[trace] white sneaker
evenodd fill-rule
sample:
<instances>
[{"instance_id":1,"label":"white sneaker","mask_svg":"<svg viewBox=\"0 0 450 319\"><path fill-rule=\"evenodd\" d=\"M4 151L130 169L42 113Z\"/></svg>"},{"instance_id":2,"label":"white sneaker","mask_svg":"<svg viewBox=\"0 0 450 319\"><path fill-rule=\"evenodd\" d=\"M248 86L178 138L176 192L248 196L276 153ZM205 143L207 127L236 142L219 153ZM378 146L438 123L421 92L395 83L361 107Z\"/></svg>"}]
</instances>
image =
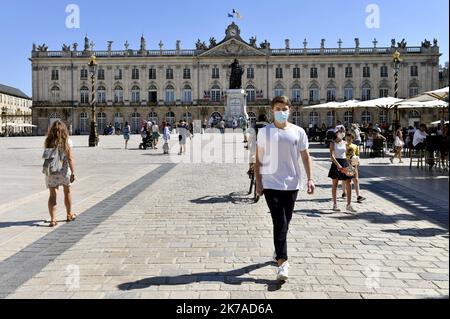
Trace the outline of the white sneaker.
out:
<instances>
[{"instance_id":1,"label":"white sneaker","mask_svg":"<svg viewBox=\"0 0 450 319\"><path fill-rule=\"evenodd\" d=\"M347 205L346 209L347 211L348 212L353 213L357 213L357 212L351 205Z\"/></svg>"},{"instance_id":2,"label":"white sneaker","mask_svg":"<svg viewBox=\"0 0 450 319\"><path fill-rule=\"evenodd\" d=\"M334 205L332 210L335 212L340 212L341 211L338 207L337 205Z\"/></svg>"},{"instance_id":3,"label":"white sneaker","mask_svg":"<svg viewBox=\"0 0 450 319\"><path fill-rule=\"evenodd\" d=\"M288 279L289 263L286 261L279 267L277 276L277 280L282 281L287 281Z\"/></svg>"}]
</instances>

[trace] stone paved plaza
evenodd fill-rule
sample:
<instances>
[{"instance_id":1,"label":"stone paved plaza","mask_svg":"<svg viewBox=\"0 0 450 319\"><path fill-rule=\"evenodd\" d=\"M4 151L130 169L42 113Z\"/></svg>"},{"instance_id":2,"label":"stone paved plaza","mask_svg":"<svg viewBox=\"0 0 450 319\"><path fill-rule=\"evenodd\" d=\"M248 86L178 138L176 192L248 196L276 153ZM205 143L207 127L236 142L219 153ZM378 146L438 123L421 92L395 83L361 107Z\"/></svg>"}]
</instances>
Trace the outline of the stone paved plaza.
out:
<instances>
[{"instance_id":1,"label":"stone paved plaza","mask_svg":"<svg viewBox=\"0 0 450 319\"><path fill-rule=\"evenodd\" d=\"M247 194L249 183L241 134L229 134L222 142L224 157L231 155L225 163L195 161L191 164L186 159L200 153L200 140L220 137L214 134L196 135L186 156L178 157L176 148L177 136L172 137L172 156L163 156L161 150L138 150L139 136L133 136L128 150L123 150L123 139L118 136L102 137L98 149L87 148L87 136L73 137L75 147L77 182L73 185L74 211L80 215L76 222L66 224L62 193L58 195L58 216L61 221L55 229L48 228L47 195L41 170L42 137L0 139L0 298L11 298L284 298L449 298L448 173L415 169L409 170L409 160L402 165L388 165L389 159L363 159L361 185L366 201L362 204L355 204L358 214L331 213L331 186L327 176L329 164L327 150L318 144L311 144L317 192L310 198L304 190L299 195L288 239L291 268L289 281L281 286L275 280L276 268L271 259L273 252L271 220L264 198L255 205Z\"/></svg>"}]
</instances>

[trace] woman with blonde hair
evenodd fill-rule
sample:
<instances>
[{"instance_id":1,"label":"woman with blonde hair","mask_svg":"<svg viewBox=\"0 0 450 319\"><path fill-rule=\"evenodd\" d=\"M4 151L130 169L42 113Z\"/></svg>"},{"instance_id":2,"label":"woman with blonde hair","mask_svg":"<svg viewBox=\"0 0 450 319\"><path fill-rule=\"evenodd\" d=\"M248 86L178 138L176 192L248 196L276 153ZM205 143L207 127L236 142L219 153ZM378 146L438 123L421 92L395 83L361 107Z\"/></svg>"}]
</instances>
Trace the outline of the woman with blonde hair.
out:
<instances>
[{"instance_id":1,"label":"woman with blonde hair","mask_svg":"<svg viewBox=\"0 0 450 319\"><path fill-rule=\"evenodd\" d=\"M44 162L44 173L46 176L46 185L50 193L48 203L48 207L51 219L50 223L50 227L55 227L57 224L56 214L57 196L57 192L59 186L63 186L67 216L66 222L70 222L75 220L77 215L72 213L72 202L70 186L75 180L74 167L74 161L72 148L73 144L69 137L69 133L67 127L63 122L58 120L52 124L48 131L48 132L45 142L45 151L43 157L47 160L45 162L52 161L55 156L58 160L46 167ZM53 165L53 167L48 166Z\"/></svg>"}]
</instances>

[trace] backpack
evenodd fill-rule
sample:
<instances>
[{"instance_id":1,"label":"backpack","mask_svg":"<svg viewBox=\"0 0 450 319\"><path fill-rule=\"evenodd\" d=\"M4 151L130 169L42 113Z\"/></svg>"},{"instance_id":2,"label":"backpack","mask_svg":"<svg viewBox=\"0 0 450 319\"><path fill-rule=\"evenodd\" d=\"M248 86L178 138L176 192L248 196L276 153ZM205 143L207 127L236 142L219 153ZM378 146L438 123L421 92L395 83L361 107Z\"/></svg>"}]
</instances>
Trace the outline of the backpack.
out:
<instances>
[{"instance_id":1,"label":"backpack","mask_svg":"<svg viewBox=\"0 0 450 319\"><path fill-rule=\"evenodd\" d=\"M62 152L57 148L47 148L44 152L42 158L44 159L43 168L42 172L47 176L59 174L62 171L63 167L63 162L65 158L65 156L63 152Z\"/></svg>"}]
</instances>

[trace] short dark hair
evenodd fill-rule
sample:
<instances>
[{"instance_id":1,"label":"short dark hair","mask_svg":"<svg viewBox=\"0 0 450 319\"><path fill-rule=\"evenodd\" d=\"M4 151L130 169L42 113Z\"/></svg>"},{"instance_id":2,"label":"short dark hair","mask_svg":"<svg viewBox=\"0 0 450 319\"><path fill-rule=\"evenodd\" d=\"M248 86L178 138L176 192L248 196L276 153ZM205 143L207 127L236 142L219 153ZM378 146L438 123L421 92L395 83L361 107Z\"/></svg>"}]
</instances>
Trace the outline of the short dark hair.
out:
<instances>
[{"instance_id":1,"label":"short dark hair","mask_svg":"<svg viewBox=\"0 0 450 319\"><path fill-rule=\"evenodd\" d=\"M281 103L279 104L284 104L290 107L291 107L291 103L290 99L286 96L276 96L271 102L271 106L273 109L275 105Z\"/></svg>"}]
</instances>

